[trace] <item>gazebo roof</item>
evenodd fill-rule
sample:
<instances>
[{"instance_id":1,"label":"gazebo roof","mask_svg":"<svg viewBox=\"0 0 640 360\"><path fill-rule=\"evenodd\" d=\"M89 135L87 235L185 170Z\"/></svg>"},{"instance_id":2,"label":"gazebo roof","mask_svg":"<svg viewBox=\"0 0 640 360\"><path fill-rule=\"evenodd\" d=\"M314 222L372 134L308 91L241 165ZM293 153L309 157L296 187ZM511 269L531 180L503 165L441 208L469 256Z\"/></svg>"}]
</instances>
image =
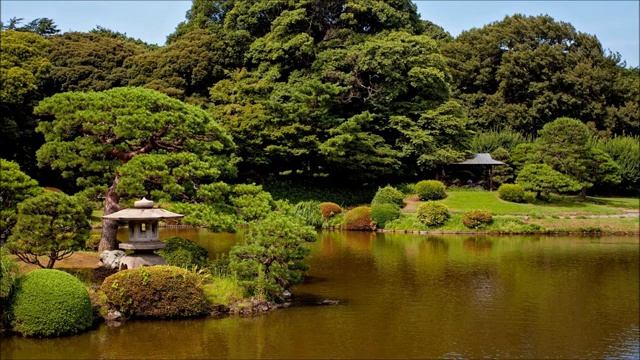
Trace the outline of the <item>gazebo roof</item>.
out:
<instances>
[{"instance_id":1,"label":"gazebo roof","mask_svg":"<svg viewBox=\"0 0 640 360\"><path fill-rule=\"evenodd\" d=\"M493 159L489 153L477 153L471 158L455 164L464 165L504 165L505 163Z\"/></svg>"},{"instance_id":2,"label":"gazebo roof","mask_svg":"<svg viewBox=\"0 0 640 360\"><path fill-rule=\"evenodd\" d=\"M134 204L134 208L127 208L108 215L103 216L104 219L123 221L138 220L156 220L182 218L184 215L175 213L159 208L153 208L153 202L144 198L143 199L135 202Z\"/></svg>"}]
</instances>

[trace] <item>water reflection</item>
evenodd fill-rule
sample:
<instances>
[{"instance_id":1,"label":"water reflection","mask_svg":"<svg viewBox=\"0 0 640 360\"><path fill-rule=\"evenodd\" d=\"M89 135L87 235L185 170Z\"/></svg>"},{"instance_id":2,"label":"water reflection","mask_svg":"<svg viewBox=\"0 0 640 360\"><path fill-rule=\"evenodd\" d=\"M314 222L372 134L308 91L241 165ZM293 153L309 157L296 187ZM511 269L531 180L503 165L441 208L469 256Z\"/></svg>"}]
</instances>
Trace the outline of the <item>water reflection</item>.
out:
<instances>
[{"instance_id":1,"label":"water reflection","mask_svg":"<svg viewBox=\"0 0 640 360\"><path fill-rule=\"evenodd\" d=\"M132 321L119 328L102 327L86 334L62 339L37 340L15 337L1 340L2 358L20 357L73 358L253 358L258 357L311 358L368 358L497 357L510 358L571 357L588 358L619 357L638 358L639 316L639 254L637 238L592 238L425 236L402 234L351 233L330 232L320 234L317 242L312 245L310 280L294 289L296 293L345 300L343 305L327 307L297 307L247 319L236 318L176 321ZM208 248L214 255L228 250L241 235L216 235L201 231L175 231L171 234L188 237Z\"/></svg>"}]
</instances>

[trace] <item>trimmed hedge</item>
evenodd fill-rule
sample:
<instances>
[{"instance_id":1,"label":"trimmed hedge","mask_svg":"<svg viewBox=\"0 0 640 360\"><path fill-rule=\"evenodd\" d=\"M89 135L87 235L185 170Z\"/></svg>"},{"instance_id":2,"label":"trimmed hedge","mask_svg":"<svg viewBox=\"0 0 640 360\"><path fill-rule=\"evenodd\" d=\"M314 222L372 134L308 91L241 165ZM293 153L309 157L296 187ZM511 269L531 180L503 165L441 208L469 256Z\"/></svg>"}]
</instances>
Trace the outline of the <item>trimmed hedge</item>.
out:
<instances>
[{"instance_id":1,"label":"trimmed hedge","mask_svg":"<svg viewBox=\"0 0 640 360\"><path fill-rule=\"evenodd\" d=\"M499 197L503 200L512 202L521 203L525 202L525 192L522 186L518 184L502 184L498 189L498 193Z\"/></svg>"},{"instance_id":2,"label":"trimmed hedge","mask_svg":"<svg viewBox=\"0 0 640 360\"><path fill-rule=\"evenodd\" d=\"M415 190L420 199L424 201L429 200L436 200L443 199L447 196L445 191L446 189L445 185L441 182L436 180L422 180L415 185Z\"/></svg>"},{"instance_id":3,"label":"trimmed hedge","mask_svg":"<svg viewBox=\"0 0 640 360\"><path fill-rule=\"evenodd\" d=\"M341 213L342 211L341 207L337 204L332 202L324 202L319 205L320 209L323 219L327 220L327 219L331 218L336 215Z\"/></svg>"},{"instance_id":4,"label":"trimmed hedge","mask_svg":"<svg viewBox=\"0 0 640 360\"><path fill-rule=\"evenodd\" d=\"M462 221L465 227L472 229L478 229L490 224L493 222L493 217L489 211L481 210L473 210L465 213L462 218Z\"/></svg>"},{"instance_id":5,"label":"trimmed hedge","mask_svg":"<svg viewBox=\"0 0 640 360\"><path fill-rule=\"evenodd\" d=\"M167 318L190 317L204 315L210 310L203 290L202 277L196 273L174 266L151 266L121 271L106 278L101 286L101 290L106 294L109 306L127 315L138 317Z\"/></svg>"},{"instance_id":6,"label":"trimmed hedge","mask_svg":"<svg viewBox=\"0 0 640 360\"><path fill-rule=\"evenodd\" d=\"M345 214L344 221L344 228L347 230L373 230L374 227L372 218L371 217L371 208L367 206L360 206L350 210Z\"/></svg>"},{"instance_id":7,"label":"trimmed hedge","mask_svg":"<svg viewBox=\"0 0 640 360\"><path fill-rule=\"evenodd\" d=\"M180 237L172 237L162 241L165 243L165 247L157 252L167 263L167 264L184 268L190 268L196 266L200 268L208 267L208 251L191 240Z\"/></svg>"},{"instance_id":8,"label":"trimmed hedge","mask_svg":"<svg viewBox=\"0 0 640 360\"><path fill-rule=\"evenodd\" d=\"M41 337L65 335L78 333L90 327L93 321L92 307L88 292L80 280L69 274L60 270L44 269L38 269L29 273L17 281L11 309L11 325L15 331L27 336L36 336Z\"/></svg>"},{"instance_id":9,"label":"trimmed hedge","mask_svg":"<svg viewBox=\"0 0 640 360\"><path fill-rule=\"evenodd\" d=\"M395 188L389 185L378 189L371 203L372 205L379 204L392 204L401 207L404 205L404 194Z\"/></svg>"},{"instance_id":10,"label":"trimmed hedge","mask_svg":"<svg viewBox=\"0 0 640 360\"><path fill-rule=\"evenodd\" d=\"M427 201L419 206L417 209L417 217L419 221L428 226L433 227L441 226L448 220L450 216L448 208L443 204L431 201Z\"/></svg>"},{"instance_id":11,"label":"trimmed hedge","mask_svg":"<svg viewBox=\"0 0 640 360\"><path fill-rule=\"evenodd\" d=\"M371 217L377 226L377 227L384 228L385 224L396 219L400 217L400 209L397 205L388 203L374 203L371 208Z\"/></svg>"}]
</instances>

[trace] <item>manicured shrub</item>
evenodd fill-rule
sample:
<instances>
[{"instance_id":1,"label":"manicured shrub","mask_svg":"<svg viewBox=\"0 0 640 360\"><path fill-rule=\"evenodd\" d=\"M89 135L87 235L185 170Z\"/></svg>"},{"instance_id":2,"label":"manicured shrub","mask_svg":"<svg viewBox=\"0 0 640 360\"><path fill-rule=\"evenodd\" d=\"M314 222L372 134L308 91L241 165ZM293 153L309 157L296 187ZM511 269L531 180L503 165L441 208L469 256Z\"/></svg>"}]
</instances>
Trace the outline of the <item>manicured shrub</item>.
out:
<instances>
[{"instance_id":1,"label":"manicured shrub","mask_svg":"<svg viewBox=\"0 0 640 360\"><path fill-rule=\"evenodd\" d=\"M449 218L450 216L448 209L446 206L440 203L431 201L428 201L418 206L416 215L418 219L424 224L431 227L435 227L443 225Z\"/></svg>"},{"instance_id":2,"label":"manicured shrub","mask_svg":"<svg viewBox=\"0 0 640 360\"><path fill-rule=\"evenodd\" d=\"M371 208L371 219L375 222L376 226L380 228L384 228L385 224L396 219L400 217L400 209L397 205L388 203L374 203Z\"/></svg>"},{"instance_id":3,"label":"manicured shrub","mask_svg":"<svg viewBox=\"0 0 640 360\"><path fill-rule=\"evenodd\" d=\"M327 220L327 219L331 218L336 215L341 213L342 211L341 207L337 204L332 202L324 202L320 204L320 209L323 219Z\"/></svg>"},{"instance_id":4,"label":"manicured shrub","mask_svg":"<svg viewBox=\"0 0 640 360\"><path fill-rule=\"evenodd\" d=\"M441 182L436 180L424 180L419 182L415 186L415 190L417 194L421 200L435 200L442 199L446 197L445 185Z\"/></svg>"},{"instance_id":5,"label":"manicured shrub","mask_svg":"<svg viewBox=\"0 0 640 360\"><path fill-rule=\"evenodd\" d=\"M38 269L29 273L17 281L11 310L12 326L15 331L27 336L57 336L78 333L90 327L93 321L92 307L88 293L85 287L77 278L63 271L48 269Z\"/></svg>"},{"instance_id":6,"label":"manicured shrub","mask_svg":"<svg viewBox=\"0 0 640 360\"><path fill-rule=\"evenodd\" d=\"M344 228L347 230L374 230L373 221L371 217L371 208L367 206L360 206L350 210L345 214L344 221Z\"/></svg>"},{"instance_id":7,"label":"manicured shrub","mask_svg":"<svg viewBox=\"0 0 640 360\"><path fill-rule=\"evenodd\" d=\"M105 293L109 305L124 314L137 317L167 318L192 317L206 314L209 309L203 289L204 277L197 273L173 266L151 266L121 271L106 278L101 286L101 290Z\"/></svg>"},{"instance_id":8,"label":"manicured shrub","mask_svg":"<svg viewBox=\"0 0 640 360\"><path fill-rule=\"evenodd\" d=\"M531 191L536 193L536 198L541 199L549 199L550 193L565 193L578 191L583 187L579 182L572 178L555 170L547 164L526 164L519 173L516 182L520 185L527 191Z\"/></svg>"},{"instance_id":9,"label":"manicured shrub","mask_svg":"<svg viewBox=\"0 0 640 360\"><path fill-rule=\"evenodd\" d=\"M526 191L524 197L524 201L527 203L535 203L536 199L536 195L534 192Z\"/></svg>"},{"instance_id":10,"label":"manicured shrub","mask_svg":"<svg viewBox=\"0 0 640 360\"><path fill-rule=\"evenodd\" d=\"M490 224L494 221L491 214L489 211L481 210L473 210L465 213L462 218L462 221L465 227L472 229L478 229Z\"/></svg>"},{"instance_id":11,"label":"manicured shrub","mask_svg":"<svg viewBox=\"0 0 640 360\"><path fill-rule=\"evenodd\" d=\"M1 178L0 185L0 243L4 242L10 234L17 220L17 205L24 200L42 193L43 189L39 187L37 182L21 171L17 163L0 158L0 174Z\"/></svg>"},{"instance_id":12,"label":"manicured shrub","mask_svg":"<svg viewBox=\"0 0 640 360\"><path fill-rule=\"evenodd\" d=\"M498 189L498 194L501 199L507 201L519 203L525 202L525 192L523 188L518 184L502 184Z\"/></svg>"},{"instance_id":13,"label":"manicured shrub","mask_svg":"<svg viewBox=\"0 0 640 360\"><path fill-rule=\"evenodd\" d=\"M318 228L322 227L323 221L323 217L320 208L320 202L311 200L313 201L304 201L300 202L293 206L292 210L292 214L303 221L304 224Z\"/></svg>"},{"instance_id":14,"label":"manicured shrub","mask_svg":"<svg viewBox=\"0 0 640 360\"><path fill-rule=\"evenodd\" d=\"M273 210L273 199L270 193L263 191L262 186L253 184L238 184L233 187L232 194L230 197L231 202L235 208L239 217L246 222L256 221L264 218L267 214Z\"/></svg>"},{"instance_id":15,"label":"manicured shrub","mask_svg":"<svg viewBox=\"0 0 640 360\"><path fill-rule=\"evenodd\" d=\"M185 268L191 268L195 266L202 268L206 267L208 262L208 251L191 240L178 237L171 237L163 241L166 247L158 251L158 254L168 263L166 264Z\"/></svg>"},{"instance_id":16,"label":"manicured shrub","mask_svg":"<svg viewBox=\"0 0 640 360\"><path fill-rule=\"evenodd\" d=\"M372 206L376 204L392 204L401 207L404 205L404 194L397 189L389 185L382 188L379 188L371 202Z\"/></svg>"}]
</instances>

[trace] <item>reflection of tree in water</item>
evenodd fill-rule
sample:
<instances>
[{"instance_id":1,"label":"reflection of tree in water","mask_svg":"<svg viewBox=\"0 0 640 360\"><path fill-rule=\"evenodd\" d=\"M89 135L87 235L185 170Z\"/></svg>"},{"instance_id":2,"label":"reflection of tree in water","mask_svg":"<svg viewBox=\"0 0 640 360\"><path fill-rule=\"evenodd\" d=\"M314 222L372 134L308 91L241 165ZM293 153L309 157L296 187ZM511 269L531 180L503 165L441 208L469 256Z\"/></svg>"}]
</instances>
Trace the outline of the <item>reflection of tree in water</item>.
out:
<instances>
[{"instance_id":1,"label":"reflection of tree in water","mask_svg":"<svg viewBox=\"0 0 640 360\"><path fill-rule=\"evenodd\" d=\"M489 254L493 245L492 241L485 237L471 237L463 241L463 248L468 251L475 254Z\"/></svg>"},{"instance_id":2,"label":"reflection of tree in water","mask_svg":"<svg viewBox=\"0 0 640 360\"><path fill-rule=\"evenodd\" d=\"M449 246L448 242L442 237L436 236L428 236L423 243L427 246L431 252L439 254L445 254L448 252Z\"/></svg>"}]
</instances>

